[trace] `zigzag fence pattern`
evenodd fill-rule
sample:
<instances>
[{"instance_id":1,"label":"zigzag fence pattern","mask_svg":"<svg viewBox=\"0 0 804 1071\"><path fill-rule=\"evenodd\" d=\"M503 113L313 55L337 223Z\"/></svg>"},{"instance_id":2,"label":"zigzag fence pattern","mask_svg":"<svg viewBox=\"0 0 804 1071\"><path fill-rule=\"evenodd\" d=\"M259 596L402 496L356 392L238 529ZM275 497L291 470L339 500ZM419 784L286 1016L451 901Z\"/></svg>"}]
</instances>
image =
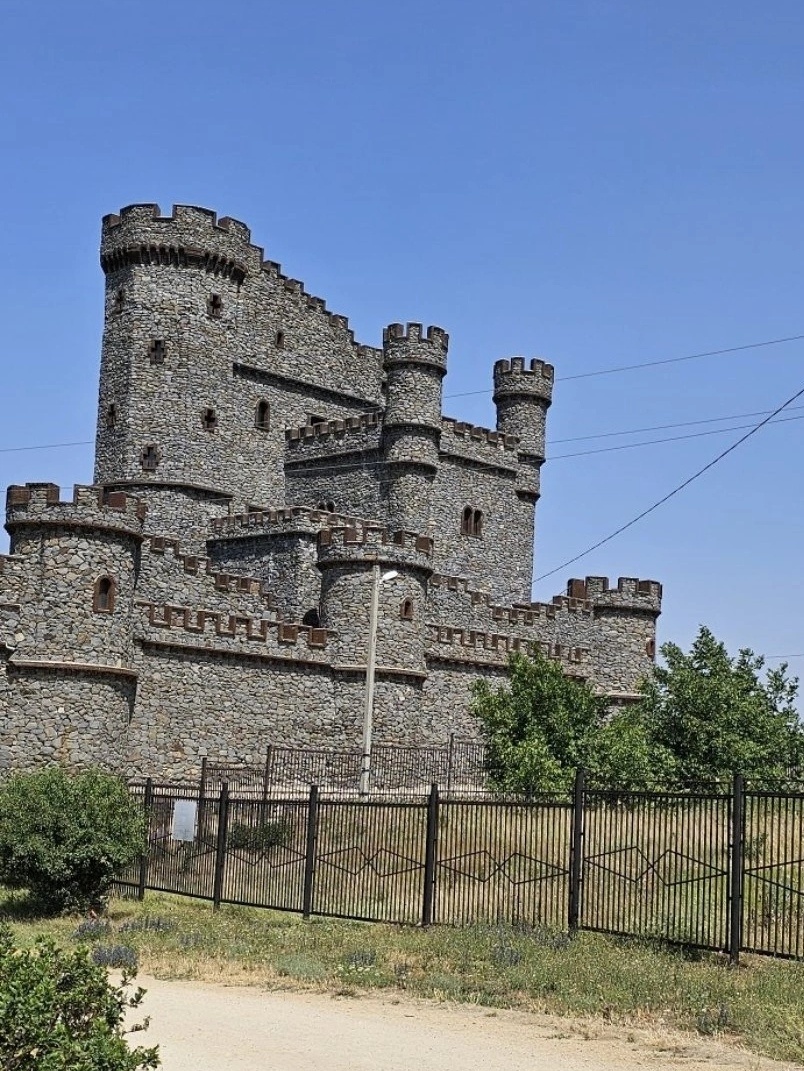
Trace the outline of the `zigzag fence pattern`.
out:
<instances>
[{"instance_id":1,"label":"zigzag fence pattern","mask_svg":"<svg viewBox=\"0 0 804 1071\"><path fill-rule=\"evenodd\" d=\"M700 794L616 792L587 788L580 773L572 794L521 801L443 799L434 784L427 799L323 798L313 784L304 798L278 798L232 792L225 782L215 796L194 786L144 784L131 789L143 802L149 825L149 852L119 879L119 892L143 898L147 889L168 891L213 901L360 920L429 925L510 924L572 933L579 929L662 940L680 945L725 952L736 962L741 951L804 959L804 794L748 790L738 775L729 793ZM185 828L181 833L176 828L177 801L183 801Z\"/></svg>"}]
</instances>

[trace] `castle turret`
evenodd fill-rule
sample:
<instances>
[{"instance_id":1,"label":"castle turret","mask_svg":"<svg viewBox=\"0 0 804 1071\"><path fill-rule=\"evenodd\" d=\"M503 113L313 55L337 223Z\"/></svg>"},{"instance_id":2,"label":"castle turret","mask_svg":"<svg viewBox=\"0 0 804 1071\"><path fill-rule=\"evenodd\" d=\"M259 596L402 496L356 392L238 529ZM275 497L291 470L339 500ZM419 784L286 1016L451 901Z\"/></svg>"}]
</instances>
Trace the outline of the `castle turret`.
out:
<instances>
[{"instance_id":1,"label":"castle turret","mask_svg":"<svg viewBox=\"0 0 804 1071\"><path fill-rule=\"evenodd\" d=\"M393 574L380 583L376 659L379 674L385 668L422 674L424 670L424 619L426 584L432 572L432 540L403 530L391 533L380 527L365 525L360 528L325 528L319 535L318 564L322 574L321 607L321 626L338 633L333 647L337 663L365 669L374 566L379 565L382 575Z\"/></svg>"},{"instance_id":2,"label":"castle turret","mask_svg":"<svg viewBox=\"0 0 804 1071\"><path fill-rule=\"evenodd\" d=\"M519 440L520 478L518 482L518 494L536 501L540 495L539 472L545 457L545 435L546 413L551 403L554 377L554 367L538 359L531 359L527 368L525 358L514 357L509 360L498 360L494 366L494 391L493 398L497 412L497 430L502 433L516 436Z\"/></svg>"},{"instance_id":3,"label":"castle turret","mask_svg":"<svg viewBox=\"0 0 804 1071\"><path fill-rule=\"evenodd\" d=\"M425 534L430 532L432 484L437 470L442 419L441 414L442 379L446 372L448 334L439 327L428 327L425 334L421 324L409 323L406 328L401 324L392 324L385 329L383 336L384 366L387 378L387 397L382 444L388 483L388 516L391 527Z\"/></svg>"},{"instance_id":4,"label":"castle turret","mask_svg":"<svg viewBox=\"0 0 804 1071\"><path fill-rule=\"evenodd\" d=\"M587 577L568 581L567 596L572 599L583 600L591 604L595 621L599 626L596 630L598 642L593 653L595 687L617 700L626 701L637 699L639 683L649 674L655 661L656 649L656 622L661 612L662 586L658 581L620 577L614 589L606 577Z\"/></svg>"},{"instance_id":5,"label":"castle turret","mask_svg":"<svg viewBox=\"0 0 804 1071\"><path fill-rule=\"evenodd\" d=\"M15 560L25 563L19 625L7 670L19 683L10 717L16 724L16 746L25 754L14 756L16 764L59 760L75 766L98 764L116 769L121 768L125 736L133 710L136 676L132 648L132 610L145 511L141 503L121 492L104 492L100 487L77 487L71 501L61 501L57 484L30 484L8 488L6 526Z\"/></svg>"},{"instance_id":6,"label":"castle turret","mask_svg":"<svg viewBox=\"0 0 804 1071\"><path fill-rule=\"evenodd\" d=\"M131 205L103 219L101 253L106 289L96 442L95 481L108 487L131 489L148 502L151 529L192 538L202 532L208 519L227 513L229 501L248 494L260 502L271 489L272 466L265 463L266 436L255 431L250 405L236 412L231 393L232 362L254 345L241 329L244 280L261 272L261 250L250 244L250 231L244 224L198 207L178 206L165 218L155 204ZM232 451L232 437L238 437L237 451Z\"/></svg>"}]
</instances>

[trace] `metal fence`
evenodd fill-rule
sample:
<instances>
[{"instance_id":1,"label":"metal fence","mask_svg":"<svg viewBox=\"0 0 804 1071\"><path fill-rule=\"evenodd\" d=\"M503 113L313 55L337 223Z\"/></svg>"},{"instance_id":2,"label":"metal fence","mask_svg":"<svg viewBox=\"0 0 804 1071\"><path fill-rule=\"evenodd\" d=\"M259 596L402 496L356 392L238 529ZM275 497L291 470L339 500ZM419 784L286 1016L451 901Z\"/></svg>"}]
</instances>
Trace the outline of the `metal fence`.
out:
<instances>
[{"instance_id":1,"label":"metal fence","mask_svg":"<svg viewBox=\"0 0 804 1071\"><path fill-rule=\"evenodd\" d=\"M231 791L267 798L305 795L313 782L326 793L347 795L359 793L362 757L359 750L303 749L272 745L267 748L264 761L260 765L228 764L203 759L200 782L202 794L219 792L222 784L227 783ZM445 797L484 795L488 789L485 771L485 746L479 742L457 738L453 735L444 747L404 747L381 745L372 747L369 792L372 796L395 795L426 795L433 783L439 784Z\"/></svg>"},{"instance_id":2,"label":"metal fence","mask_svg":"<svg viewBox=\"0 0 804 1071\"><path fill-rule=\"evenodd\" d=\"M192 786L145 785L134 788L149 816L149 854L120 878L120 891L143 897L146 889L164 890L224 903L262 906L301 913L397 923L466 925L482 922L630 935L729 953L735 961L741 951L804 959L804 793L747 790L738 776L730 792L689 794L604 791L587 787L579 774L572 795L511 802L443 798L434 785L427 800L324 798L313 785L304 798L260 798L235 793L226 783L215 796ZM191 816L190 830L176 831L178 800Z\"/></svg>"}]
</instances>

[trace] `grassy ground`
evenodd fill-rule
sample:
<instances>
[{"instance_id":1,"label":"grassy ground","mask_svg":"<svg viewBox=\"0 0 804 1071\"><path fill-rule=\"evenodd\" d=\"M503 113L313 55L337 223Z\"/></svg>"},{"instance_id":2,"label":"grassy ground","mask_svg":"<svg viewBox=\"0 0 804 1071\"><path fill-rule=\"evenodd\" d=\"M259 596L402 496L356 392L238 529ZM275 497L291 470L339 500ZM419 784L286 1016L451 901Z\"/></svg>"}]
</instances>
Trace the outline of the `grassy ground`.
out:
<instances>
[{"instance_id":1,"label":"grassy ground","mask_svg":"<svg viewBox=\"0 0 804 1071\"><path fill-rule=\"evenodd\" d=\"M565 1015L601 1017L622 1024L669 1026L703 1034L731 1037L757 1053L804 1063L804 965L750 957L736 970L719 956L686 954L656 946L583 933L570 941L563 934L488 926L457 929L438 927L428 930L320 919L304 922L295 915L227 906L214 914L208 904L166 895L149 894L144 904L113 900L102 932L76 938L80 918L39 918L21 894L0 895L0 916L10 921L19 944L28 945L44 933L67 945L80 939L104 949L124 945L137 951L141 970L162 978L182 978L329 991L350 996L371 989L395 990L426 998L468 1002L494 1007L515 1007Z\"/></svg>"}]
</instances>

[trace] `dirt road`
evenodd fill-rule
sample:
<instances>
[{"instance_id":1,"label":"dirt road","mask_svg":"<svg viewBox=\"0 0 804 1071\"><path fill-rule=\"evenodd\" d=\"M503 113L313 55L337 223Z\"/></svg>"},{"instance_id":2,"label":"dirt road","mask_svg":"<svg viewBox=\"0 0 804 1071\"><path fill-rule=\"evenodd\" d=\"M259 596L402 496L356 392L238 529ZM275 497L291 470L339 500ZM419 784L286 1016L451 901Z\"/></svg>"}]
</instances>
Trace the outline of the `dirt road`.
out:
<instances>
[{"instance_id":1,"label":"dirt road","mask_svg":"<svg viewBox=\"0 0 804 1071\"><path fill-rule=\"evenodd\" d=\"M630 1071L637 1068L657 1071L778 1071L791 1067L747 1055L724 1046L679 1035L574 1023L559 1018L457 1005L372 997L340 998L317 994L274 992L193 982L159 981L142 975L137 981L149 991L143 1007L152 1020L148 1033L134 1035L135 1042L160 1043L164 1071Z\"/></svg>"}]
</instances>

